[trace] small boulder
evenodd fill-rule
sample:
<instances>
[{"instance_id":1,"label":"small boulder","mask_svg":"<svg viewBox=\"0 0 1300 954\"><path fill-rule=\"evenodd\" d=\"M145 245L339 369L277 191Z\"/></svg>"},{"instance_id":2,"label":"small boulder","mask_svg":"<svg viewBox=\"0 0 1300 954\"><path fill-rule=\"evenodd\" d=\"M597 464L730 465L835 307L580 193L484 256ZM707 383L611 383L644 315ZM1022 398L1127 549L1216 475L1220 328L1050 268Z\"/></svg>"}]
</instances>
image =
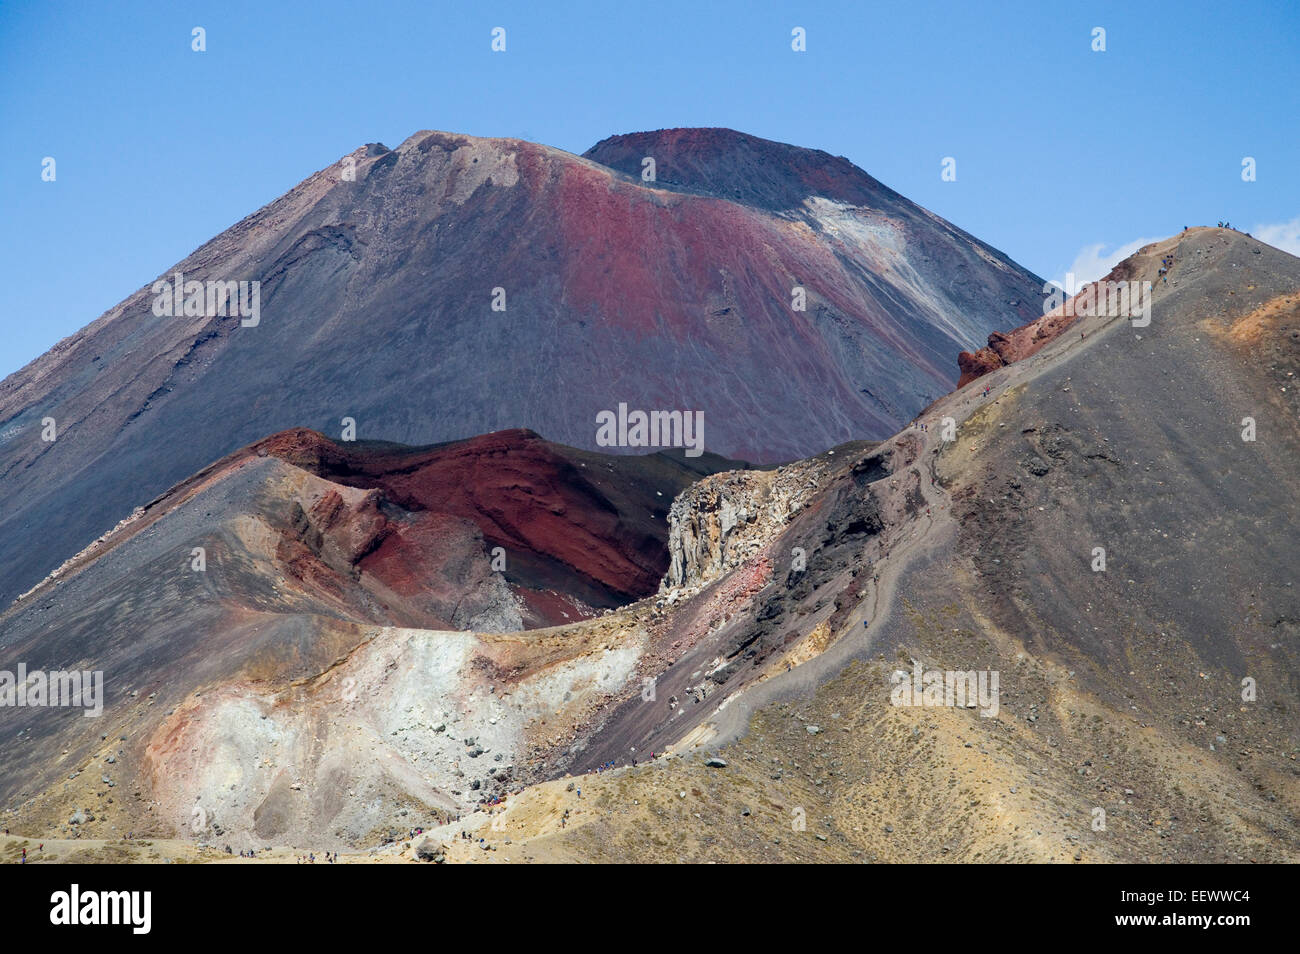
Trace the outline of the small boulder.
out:
<instances>
[{"instance_id":1,"label":"small boulder","mask_svg":"<svg viewBox=\"0 0 1300 954\"><path fill-rule=\"evenodd\" d=\"M445 857L440 847L429 838L425 838L416 849L416 855L419 860L427 862L432 862L440 864L444 862Z\"/></svg>"}]
</instances>

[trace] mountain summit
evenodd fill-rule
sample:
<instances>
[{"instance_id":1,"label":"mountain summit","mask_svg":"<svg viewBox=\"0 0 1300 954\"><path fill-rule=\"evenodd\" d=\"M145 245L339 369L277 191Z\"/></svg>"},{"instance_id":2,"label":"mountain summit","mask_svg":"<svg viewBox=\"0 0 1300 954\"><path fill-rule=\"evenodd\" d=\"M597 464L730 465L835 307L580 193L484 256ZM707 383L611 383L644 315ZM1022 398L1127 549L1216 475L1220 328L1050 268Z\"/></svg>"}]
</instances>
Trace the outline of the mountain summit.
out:
<instances>
[{"instance_id":1,"label":"mountain summit","mask_svg":"<svg viewBox=\"0 0 1300 954\"><path fill-rule=\"evenodd\" d=\"M845 160L724 130L675 130L605 139L584 158L529 142L420 131L395 148L363 146L225 231L0 385L0 601L6 604L119 520L208 463L275 432L301 427L340 437L351 421L358 439L424 445L524 427L565 445L598 450L596 418L602 411L681 411L701 416L707 450L760 463L796 458L853 438L884 437L953 385L952 356L1037 315L1040 280L964 233L882 186ZM655 154L658 181L642 181L640 153Z\"/></svg>"},{"instance_id":2,"label":"mountain summit","mask_svg":"<svg viewBox=\"0 0 1300 954\"><path fill-rule=\"evenodd\" d=\"M714 128L679 128L611 136L584 152L583 157L640 178L646 156L656 160L656 182L663 187L687 189L778 212L799 208L810 195L858 206L874 206L886 201L899 203L907 201L842 157L833 157L825 152L772 141L728 129Z\"/></svg>"}]
</instances>

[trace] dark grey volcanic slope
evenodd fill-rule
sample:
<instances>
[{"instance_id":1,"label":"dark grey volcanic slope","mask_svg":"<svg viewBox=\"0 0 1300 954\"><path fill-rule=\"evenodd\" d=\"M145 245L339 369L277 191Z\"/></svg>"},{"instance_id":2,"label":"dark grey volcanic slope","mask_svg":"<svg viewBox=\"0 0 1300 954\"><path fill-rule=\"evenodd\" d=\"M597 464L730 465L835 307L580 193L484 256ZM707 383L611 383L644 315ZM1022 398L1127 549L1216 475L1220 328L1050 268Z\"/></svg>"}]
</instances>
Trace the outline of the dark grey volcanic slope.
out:
<instances>
[{"instance_id":1,"label":"dark grey volcanic slope","mask_svg":"<svg viewBox=\"0 0 1300 954\"><path fill-rule=\"evenodd\" d=\"M982 344L990 331L1020 324L1037 314L1039 279L839 159L726 131L699 131L686 158L680 132L636 137L635 148L657 151L664 180L690 180L692 191L650 186L592 161L535 144L421 132L393 151L375 144L353 152L355 181L343 181L339 164L323 170L209 242L175 267L190 281L261 281L261 324L243 328L236 317L156 317L152 283L0 384L0 605L6 604L137 507L212 461L267 434L303 426L337 437L344 416L357 420L357 437L424 445L520 426L575 447L595 449L595 413L616 407L702 410L708 450L763 463L813 453L843 440L887 435L952 385L954 353ZM592 152L622 169L625 156L607 140ZM790 309L795 285L806 288L807 311ZM41 440L41 421L57 421L57 442ZM494 288L505 289L507 311L491 310Z\"/></svg>"},{"instance_id":2,"label":"dark grey volcanic slope","mask_svg":"<svg viewBox=\"0 0 1300 954\"><path fill-rule=\"evenodd\" d=\"M655 159L655 182L660 186L717 196L776 212L798 208L810 194L858 206L878 207L883 204L916 209L906 199L853 165L847 159L726 129L680 128L611 136L592 147L583 156L636 178L641 178L646 157Z\"/></svg>"},{"instance_id":3,"label":"dark grey volcanic slope","mask_svg":"<svg viewBox=\"0 0 1300 954\"><path fill-rule=\"evenodd\" d=\"M660 703L649 706L629 692L570 765L579 771L624 758L630 749L660 751L715 726L708 748L730 764L673 781L671 791L708 785L708 803L719 819L756 803L769 778L779 794L808 778L797 802L825 824L825 835L873 859L899 861L1294 862L1300 849L1300 587L1300 504L1300 260L1228 229L1193 229L1135 253L1113 276L1155 284L1150 326L1135 328L1123 317L1087 317L1037 352L943 398L921 415L927 431L908 429L877 446L822 455L823 487L760 555L674 604L660 641L676 650L656 683ZM889 675L915 661L927 669L1000 673L1000 713L992 719L955 707L946 726L935 708L894 707ZM767 860L775 848L743 825L698 827L707 858ZM657 831L613 822L583 852L586 858L655 856ZM787 673L783 666L825 625L827 651ZM750 583L748 606L733 598L737 582L759 574L765 554L775 554L767 586ZM619 788L621 803L645 802L653 790L643 782ZM806 554L806 572L785 569L795 547ZM728 491L735 510L746 504L740 482ZM956 440L938 437L944 417L954 421ZM1255 440L1243 440L1243 418L1255 421ZM1101 831L1089 824L1100 807L1109 821ZM1173 263L1166 284L1157 272L1168 257ZM692 632L706 635L677 652Z\"/></svg>"},{"instance_id":4,"label":"dark grey volcanic slope","mask_svg":"<svg viewBox=\"0 0 1300 954\"><path fill-rule=\"evenodd\" d=\"M1016 265L1012 274L1000 266L1009 261L1003 253L912 202L841 157L723 129L685 128L611 136L584 152L584 157L638 178L646 155L656 159L656 184L665 188L724 198L778 214L798 214L809 195L824 198L870 214L863 221L886 221L897 229L905 241L909 263L928 287L939 289L958 315L986 314L989 302L1004 299L1013 310L1038 318L1042 281ZM806 448L804 453L825 448Z\"/></svg>"}]
</instances>

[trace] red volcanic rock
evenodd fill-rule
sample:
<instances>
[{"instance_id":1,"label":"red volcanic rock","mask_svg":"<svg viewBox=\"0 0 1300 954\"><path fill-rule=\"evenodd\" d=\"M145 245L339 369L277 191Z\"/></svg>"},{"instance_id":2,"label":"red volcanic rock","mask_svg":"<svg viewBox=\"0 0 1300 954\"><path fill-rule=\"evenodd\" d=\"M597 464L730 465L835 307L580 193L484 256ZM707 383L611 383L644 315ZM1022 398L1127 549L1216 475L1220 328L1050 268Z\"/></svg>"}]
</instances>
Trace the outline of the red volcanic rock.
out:
<instances>
[{"instance_id":1,"label":"red volcanic rock","mask_svg":"<svg viewBox=\"0 0 1300 954\"><path fill-rule=\"evenodd\" d=\"M439 617L444 628L474 628L464 613L488 589L493 575L486 545L481 531L470 521L438 511L422 511L388 523L389 531L376 548L361 559L357 568L401 600L392 601L416 616ZM562 615L523 614L524 626L542 626L567 621Z\"/></svg>"},{"instance_id":2,"label":"red volcanic rock","mask_svg":"<svg viewBox=\"0 0 1300 954\"><path fill-rule=\"evenodd\" d=\"M351 565L379 545L387 528L387 521L379 509L380 494L376 492L368 493L354 506L348 506L337 491L332 491L314 505L309 515L311 523L333 547L337 548L342 559Z\"/></svg>"},{"instance_id":3,"label":"red volcanic rock","mask_svg":"<svg viewBox=\"0 0 1300 954\"><path fill-rule=\"evenodd\" d=\"M1035 353L1076 322L1077 316L1065 314L1064 308L1058 308L1044 316L1005 333L993 331L988 338L988 345L973 353L964 351L957 356L960 375L957 387L962 387L974 380L1001 367L1024 359Z\"/></svg>"},{"instance_id":4,"label":"red volcanic rock","mask_svg":"<svg viewBox=\"0 0 1300 954\"><path fill-rule=\"evenodd\" d=\"M961 388L971 381L1003 366L1003 362L999 354L991 346L982 348L975 352L961 352L957 357L960 375L957 387Z\"/></svg>"},{"instance_id":5,"label":"red volcanic rock","mask_svg":"<svg viewBox=\"0 0 1300 954\"><path fill-rule=\"evenodd\" d=\"M335 493L326 494L303 518L308 525L299 535L315 553L328 555L330 544L350 562L380 579L395 592L418 601L436 579L474 585L478 578L462 561L466 552L478 555L502 547L507 581L530 594L523 599L543 624L582 616L585 608L617 605L653 593L667 567L668 508L676 494L704 474L745 465L707 454L691 460L678 452L638 456L604 456L551 443L526 430L504 431L424 449L379 443L338 444L311 430L296 429L278 433L243 450L241 456L273 456L334 482L373 491L351 508ZM408 513L401 519L386 519L380 508L381 498ZM313 531L322 541L311 545Z\"/></svg>"},{"instance_id":6,"label":"red volcanic rock","mask_svg":"<svg viewBox=\"0 0 1300 954\"><path fill-rule=\"evenodd\" d=\"M1005 363L1016 360L1012 355L1017 351L1012 337L1002 332L993 332L989 335L987 347L991 350ZM1036 325L1037 321L1028 324Z\"/></svg>"}]
</instances>

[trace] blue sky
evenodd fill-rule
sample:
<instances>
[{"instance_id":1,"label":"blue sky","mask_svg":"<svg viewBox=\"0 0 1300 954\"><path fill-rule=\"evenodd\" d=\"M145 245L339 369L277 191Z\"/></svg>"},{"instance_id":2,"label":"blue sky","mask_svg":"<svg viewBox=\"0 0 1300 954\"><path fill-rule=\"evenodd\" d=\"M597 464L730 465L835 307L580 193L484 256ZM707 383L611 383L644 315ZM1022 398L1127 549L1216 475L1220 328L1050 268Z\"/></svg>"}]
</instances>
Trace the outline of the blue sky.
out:
<instances>
[{"instance_id":1,"label":"blue sky","mask_svg":"<svg viewBox=\"0 0 1300 954\"><path fill-rule=\"evenodd\" d=\"M1260 3L714 3L665 0L642 4L374 2L4 2L0 16L0 375L7 375L95 318L217 233L365 141L395 145L420 128L528 138L578 153L612 133L676 126L724 126L845 156L881 180L1048 278L1097 268L1130 244L1223 219L1300 254L1300 3ZM941 182L941 160L957 159L957 181ZM807 52L791 51L791 29L806 29ZM496 25L506 28L506 53L489 49ZM191 51L191 29L205 28L207 51ZM1093 27L1106 29L1106 52L1091 50ZM1242 182L1241 161L1256 159L1257 181ZM40 178L46 156L56 158L56 181Z\"/></svg>"}]
</instances>

